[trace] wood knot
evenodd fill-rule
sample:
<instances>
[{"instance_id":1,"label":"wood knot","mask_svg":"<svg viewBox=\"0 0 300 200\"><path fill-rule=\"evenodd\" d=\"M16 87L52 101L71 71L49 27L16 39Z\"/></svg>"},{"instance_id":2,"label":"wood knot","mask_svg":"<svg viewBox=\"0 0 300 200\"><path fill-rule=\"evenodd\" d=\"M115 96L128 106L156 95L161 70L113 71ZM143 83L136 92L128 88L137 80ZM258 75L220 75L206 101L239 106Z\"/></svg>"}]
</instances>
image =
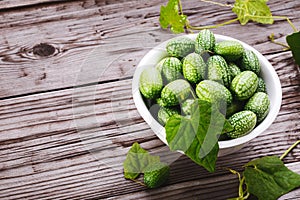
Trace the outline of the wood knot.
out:
<instances>
[{"instance_id":1,"label":"wood knot","mask_svg":"<svg viewBox=\"0 0 300 200\"><path fill-rule=\"evenodd\" d=\"M54 54L56 49L53 46L46 43L42 43L35 45L33 48L33 54L36 55L43 57L47 57Z\"/></svg>"}]
</instances>

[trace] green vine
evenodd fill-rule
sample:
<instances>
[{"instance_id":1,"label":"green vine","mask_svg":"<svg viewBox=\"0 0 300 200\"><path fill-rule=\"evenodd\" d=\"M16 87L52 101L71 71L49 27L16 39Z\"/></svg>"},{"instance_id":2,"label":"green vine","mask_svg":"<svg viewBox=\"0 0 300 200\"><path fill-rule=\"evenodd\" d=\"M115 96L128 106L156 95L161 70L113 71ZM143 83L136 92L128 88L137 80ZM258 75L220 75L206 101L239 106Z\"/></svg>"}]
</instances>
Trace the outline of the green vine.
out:
<instances>
[{"instance_id":1,"label":"green vine","mask_svg":"<svg viewBox=\"0 0 300 200\"><path fill-rule=\"evenodd\" d=\"M192 32L195 30L212 29L220 27L237 22L240 22L241 25L246 25L250 21L251 21L263 24L273 24L275 20L286 20L289 24L293 30L293 34L287 36L286 40L288 44L281 43L276 41L273 34L268 36L269 40L273 43L284 47L284 51L291 50L294 58L297 64L300 65L300 33L296 27L288 17L284 16L273 16L271 10L267 4L267 0L246 1L244 0L235 0L235 3L233 5L229 4L225 4L208 0L199 0L199 1L212 4L218 6L226 7L232 9L232 12L238 16L236 18L226 21L222 23L213 25L195 26L190 23L187 16L184 14L181 0L169 0L166 6L161 6L160 14L160 18L159 20L162 28L170 28L173 33L181 33L185 31Z\"/></svg>"}]
</instances>

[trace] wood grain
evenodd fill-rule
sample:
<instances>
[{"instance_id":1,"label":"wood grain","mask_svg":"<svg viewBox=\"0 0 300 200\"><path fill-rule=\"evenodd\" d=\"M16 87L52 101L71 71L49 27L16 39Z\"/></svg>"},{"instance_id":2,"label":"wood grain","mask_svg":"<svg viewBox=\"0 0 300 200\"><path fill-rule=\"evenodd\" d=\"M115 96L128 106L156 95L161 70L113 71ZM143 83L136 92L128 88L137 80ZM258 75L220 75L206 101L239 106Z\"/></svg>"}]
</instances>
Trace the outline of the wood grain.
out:
<instances>
[{"instance_id":1,"label":"wood grain","mask_svg":"<svg viewBox=\"0 0 300 200\"><path fill-rule=\"evenodd\" d=\"M7 0L1 0L0 3L0 9L8 9L22 7L27 6L31 6L39 4L39 5L42 4L47 3L62 2L62 0L15 0L11 1Z\"/></svg>"},{"instance_id":2,"label":"wood grain","mask_svg":"<svg viewBox=\"0 0 300 200\"><path fill-rule=\"evenodd\" d=\"M233 197L237 183L236 178L221 168L230 167L240 170L242 165L254 158L267 155L280 155L295 141L300 139L299 134L300 124L296 122L299 118L299 94L295 92L299 90L299 78L290 75L290 70L295 70L296 66L288 65L281 58L285 52L269 56L270 61L277 63L276 69L281 78L283 89L283 101L281 110L276 120L270 128L238 153L219 159L217 172L213 176L185 157L175 160L179 155L171 154L158 139L139 115L132 100L131 89L131 79L122 80L96 85L16 98L12 101L9 99L1 101L0 112L1 119L0 146L0 175L1 179L0 188L0 198L10 199L21 198L33 199L38 198L106 198L110 197L126 199L135 198L158 198L162 196L166 198L175 199L180 193L180 198L198 198L204 197L218 199L225 197ZM168 186L155 190L145 190L134 183L124 180L122 173L122 163L131 144L137 140L145 148L156 154L163 155L165 160L172 163L172 174ZM300 149L295 149L284 161L291 164L300 162Z\"/></svg>"},{"instance_id":3,"label":"wood grain","mask_svg":"<svg viewBox=\"0 0 300 200\"><path fill-rule=\"evenodd\" d=\"M133 69L148 50L161 42L174 36L168 31L161 30L158 23L159 13L159 6L166 2L162 0L155 0L150 3L146 0L136 1L116 2L106 5L101 1L87 1L63 2L57 5L51 4L45 7L26 7L15 12L11 11L2 13L0 23L1 32L0 41L0 73L4 76L0 76L0 98L68 88L74 86L113 80L132 76ZM233 24L214 30L217 33L234 37L252 45L264 54L281 51L281 47L270 43L267 36L275 32L275 37L282 41L284 37L292 31L287 22L283 20L279 20L273 25L267 27L251 23L244 27ZM201 25L215 24L234 17L230 10L204 3L195 4L187 0L184 6L190 18L191 23ZM271 8L275 15L288 15L298 27L300 20L293 16L298 16L300 11L294 8L300 6L298 1L287 0L283 2L278 0L272 2ZM54 47L55 51L51 56L43 57L34 54L34 47L42 42ZM84 77L78 81L78 76L84 72ZM128 7L129 9L118 9L121 7ZM96 48L99 54L92 52Z\"/></svg>"},{"instance_id":4,"label":"wood grain","mask_svg":"<svg viewBox=\"0 0 300 200\"><path fill-rule=\"evenodd\" d=\"M58 1L54 0L43 0L13 1L1 0L0 5L0 45L0 199L163 199L225 199L237 196L238 179L223 168L229 167L241 171L244 164L253 159L268 155L280 155L291 145L300 138L299 110L300 106L300 68L294 63L290 52L283 52L281 47L270 43L267 36L274 32L278 40L283 42L286 35L292 31L287 21L281 20L270 26L251 23L243 27L237 24L233 24L214 30L215 33L231 36L246 42L264 54L272 64L280 78L283 94L281 110L275 121L267 130L239 152L218 159L216 173L210 174L183 155L169 151L140 116L132 100L131 87L132 75L139 61L148 50L161 42L174 36L169 31L161 30L158 23L160 5L165 4L166 0L140 1L110 0ZM137 141L152 154L161 156L162 160L171 164L171 176L166 186L156 189L150 190L123 178L123 169L122 164L132 143ZM234 17L230 10L202 2L183 1L185 11L193 25L207 25L219 23ZM268 2L274 15L288 15L296 26L300 26L299 13L300 2L289 0ZM300 149L296 147L284 160L287 166L300 174ZM300 188L279 199L300 199Z\"/></svg>"},{"instance_id":5,"label":"wood grain","mask_svg":"<svg viewBox=\"0 0 300 200\"><path fill-rule=\"evenodd\" d=\"M39 7L47 7L52 4L53 5L57 6L61 3L63 4L69 2L69 3L72 2L72 3L79 0L12 0L14 1L6 0L1 0L0 3L0 10L6 10L11 9L9 10L26 8ZM99 6L103 5L107 5L115 3L121 3L126 2L126 0L97 0L93 3L99 5ZM127 3L129 1L131 0L127 0Z\"/></svg>"}]
</instances>

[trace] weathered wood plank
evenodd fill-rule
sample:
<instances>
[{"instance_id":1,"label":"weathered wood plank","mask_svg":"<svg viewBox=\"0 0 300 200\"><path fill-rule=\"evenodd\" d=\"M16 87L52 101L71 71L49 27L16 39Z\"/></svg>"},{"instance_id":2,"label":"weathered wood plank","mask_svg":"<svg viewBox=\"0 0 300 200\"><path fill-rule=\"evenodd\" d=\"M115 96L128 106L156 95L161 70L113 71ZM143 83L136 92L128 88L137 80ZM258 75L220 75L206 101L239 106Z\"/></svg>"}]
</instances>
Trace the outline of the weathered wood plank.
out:
<instances>
[{"instance_id":1,"label":"weathered wood plank","mask_svg":"<svg viewBox=\"0 0 300 200\"><path fill-rule=\"evenodd\" d=\"M50 6L51 4L55 4L56 8L60 3L66 4L67 3L73 3L79 0L1 0L0 3L0 10L4 10L11 9L9 10L16 9L22 9L23 7L28 8L35 7L41 7ZM92 3L94 4L101 5L108 5L116 3L121 3L131 1L133 0L96 0ZM92 1L85 3L85 1L80 1L86 6L90 6Z\"/></svg>"},{"instance_id":2,"label":"weathered wood plank","mask_svg":"<svg viewBox=\"0 0 300 200\"><path fill-rule=\"evenodd\" d=\"M145 1L131 1L104 5L102 1L95 1L87 0L85 1L65 2L58 5L52 4L46 7L28 8L21 9L16 12L11 11L1 13L0 28L1 28L0 45L0 97L6 97L72 87L72 86L131 77L134 68L148 50L162 41L174 36L168 31L162 31L158 25L159 6L165 3L165 0ZM276 37L282 40L284 36L290 33L291 29L286 21L279 21L267 28L253 23L243 27L233 24L213 31L217 33L228 35L243 40L265 54L281 51L281 47L271 44L268 40L267 36L274 32ZM216 6L202 2L196 5L192 2L186 1L184 6L193 24L214 24L235 16L229 10ZM287 15L291 17L296 26L299 26L300 20L293 17L299 15L299 11L293 8L300 6L298 1L287 0L283 2L278 0L269 3L275 15ZM93 48L97 48L98 54L89 56ZM77 78L84 74L82 80ZM45 42L48 46L39 45ZM125 6L129 9L119 9ZM38 56L51 54L45 57ZM281 8L283 4L285 9ZM87 57L91 58L86 61Z\"/></svg>"},{"instance_id":3,"label":"weathered wood plank","mask_svg":"<svg viewBox=\"0 0 300 200\"><path fill-rule=\"evenodd\" d=\"M175 185L167 186L158 190L150 190L133 193L115 197L108 198L111 200L114 199L122 199L127 200L135 198L138 199L145 199L149 198L154 199L210 199L223 200L229 198L237 197L238 185L237 177L235 176L226 174L222 176L214 177L203 180L196 180L184 183L184 188L179 185ZM279 200L298 199L300 196L300 189L297 189L279 198ZM300 174L299 168L296 166L300 164L298 161L298 163L288 164L287 166L292 170ZM215 190L215 185L216 181L218 184L218 190ZM214 183L211 186L211 181Z\"/></svg>"},{"instance_id":4,"label":"weathered wood plank","mask_svg":"<svg viewBox=\"0 0 300 200\"><path fill-rule=\"evenodd\" d=\"M168 149L158 139L138 114L132 99L131 90L131 79L127 79L98 85L76 88L17 98L0 101L0 199L7 199L49 199L54 198L65 199L69 198L76 199L104 198L127 199L157 198L165 197L170 199L207 197L213 199L220 199L226 197L233 197L237 187L237 179L222 168L229 167L240 170L242 165L255 158L267 155L280 155L294 142L299 139L299 110L300 104L298 91L300 87L297 66L289 64L290 59L280 59L289 56L288 52L268 56L280 77L283 88L283 101L281 110L276 120L271 127L239 152L219 159L216 173L210 174L184 156L179 158L180 154L169 153ZM156 190L146 190L142 187L123 179L122 170L122 163L131 144L136 141L153 154L163 155L163 160L171 163L172 170L170 180L167 186ZM299 171L300 151L298 147L285 159L286 163L293 165L293 169ZM293 194L298 195L298 190ZM290 74L292 70L296 74Z\"/></svg>"},{"instance_id":5,"label":"weathered wood plank","mask_svg":"<svg viewBox=\"0 0 300 200\"><path fill-rule=\"evenodd\" d=\"M142 1L129 2L89 1L63 2L58 5L50 4L46 7L38 6L21 8L17 11L10 10L0 14L0 24L1 30L0 45L0 98L52 90L59 90L0 101L0 199L185 199L222 199L236 196L238 183L236 177L222 168L229 167L240 170L242 165L254 158L266 155L281 155L294 141L299 140L299 125L300 92L299 68L293 63L290 52L280 53L280 47L270 44L264 35L280 31L276 36L281 38L290 31L287 23L281 21L275 24L273 28L251 24L245 29L233 25L216 30L216 33L223 33L235 37L245 41L264 53L274 66L280 78L283 89L283 101L281 110L276 120L269 129L239 152L219 159L216 173L210 174L184 156L178 158L180 154L169 153L168 149L157 138L136 111L131 94L131 77L136 65L146 51L158 43L173 36L167 32L161 31L157 23L159 6L163 1ZM172 163L170 180L165 187L153 190L148 190L123 178L122 165L126 153L135 140L152 153L162 155L163 160ZM212 10L210 4L195 5L190 2L184 1L192 22L210 24L228 19L233 15L227 10L216 16L221 9ZM277 15L297 16L299 10L293 8L300 3L295 1L276 1L269 2ZM55 47L54 55L42 58L33 54L33 45L47 43ZM284 160L289 167L299 173L300 151L298 147ZM108 56L104 61L110 64L100 69L96 67L99 61L97 56L103 56L103 48ZM100 54L94 54L88 62L89 67L79 67L95 46ZM280 199L295 199L300 198L299 188ZM77 88L71 86L92 83L96 85ZM48 53L35 47L35 53ZM299 19L294 19L296 25L300 24ZM47 45L49 53L54 50ZM120 9L121 5L129 10Z\"/></svg>"},{"instance_id":6,"label":"weathered wood plank","mask_svg":"<svg viewBox=\"0 0 300 200\"><path fill-rule=\"evenodd\" d=\"M1 0L0 3L0 9L9 9L14 8L27 6L31 6L39 4L47 3L62 2L62 0Z\"/></svg>"}]
</instances>

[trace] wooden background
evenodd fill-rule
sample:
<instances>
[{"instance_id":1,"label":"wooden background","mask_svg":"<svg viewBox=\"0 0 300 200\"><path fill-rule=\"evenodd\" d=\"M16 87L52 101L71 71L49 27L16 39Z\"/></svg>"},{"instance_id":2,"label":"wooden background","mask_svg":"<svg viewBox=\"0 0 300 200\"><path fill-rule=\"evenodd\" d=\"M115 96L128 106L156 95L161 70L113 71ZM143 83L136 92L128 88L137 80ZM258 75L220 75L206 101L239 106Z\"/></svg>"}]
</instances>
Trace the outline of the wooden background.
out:
<instances>
[{"instance_id":1,"label":"wooden background","mask_svg":"<svg viewBox=\"0 0 300 200\"><path fill-rule=\"evenodd\" d=\"M286 20L278 20L272 25L259 25L253 22L244 27L236 23L212 30L216 33L234 37L254 46L258 50L271 62L280 78L283 93L282 106L278 116L270 128L239 152L219 159L216 173L211 174L185 157L168 151L166 147L154 134L138 113L132 99L131 82L135 67L149 49L174 36L168 31L161 29L158 22L160 5L166 4L167 0L86 0L82 1L36 0L0 0L0 169L0 199L148 199L224 199L237 196L238 179L223 168L228 167L241 171L241 166L252 159L267 155L281 155L291 144L300 139L300 74L299 67L294 63L290 52L284 52L281 47L269 42L268 35L274 33L277 40L284 42L286 35L293 32ZM161 155L164 160L172 162L170 179L167 185L158 189L149 190L123 178L122 163L129 148L135 140L152 153ZM209 25L223 22L235 17L230 9L198 1L183 1L184 10L193 25ZM268 2L274 15L288 16L299 29L300 26L300 0L273 0ZM289 168L300 174L300 148L298 147L283 160ZM280 198L293 200L300 199L300 188Z\"/></svg>"}]
</instances>

